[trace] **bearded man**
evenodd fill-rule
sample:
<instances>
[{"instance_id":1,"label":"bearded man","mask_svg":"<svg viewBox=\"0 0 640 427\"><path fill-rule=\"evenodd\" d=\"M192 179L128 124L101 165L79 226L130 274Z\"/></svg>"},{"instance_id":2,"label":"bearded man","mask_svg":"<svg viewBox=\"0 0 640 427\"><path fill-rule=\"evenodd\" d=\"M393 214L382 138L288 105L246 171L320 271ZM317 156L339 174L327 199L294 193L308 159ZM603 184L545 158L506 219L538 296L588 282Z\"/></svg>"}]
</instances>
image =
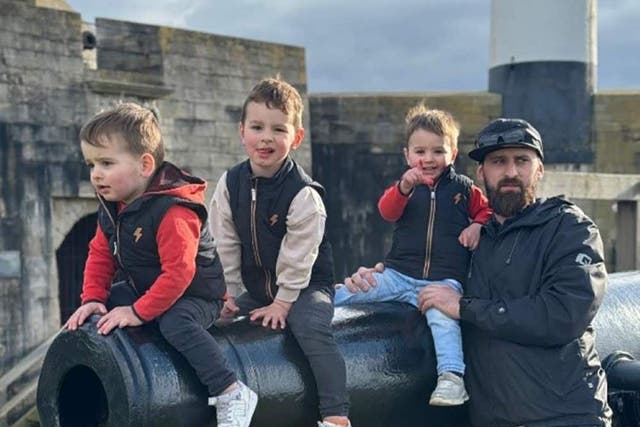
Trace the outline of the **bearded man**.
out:
<instances>
[{"instance_id":1,"label":"bearded man","mask_svg":"<svg viewBox=\"0 0 640 427\"><path fill-rule=\"evenodd\" d=\"M542 140L537 130L524 120L499 118L493 121L481 131L469 156L478 162L478 179L484 183L494 216L483 228L479 244L472 256L464 296L445 285L430 285L419 293L419 305L422 312L433 307L461 322L467 371L465 380L470 394L469 411L473 426L611 426L611 411L607 403L607 382L595 348L595 334L591 323L601 303L607 284L602 242L597 226L575 205L560 197L536 199L536 186L544 174ZM361 267L355 275L345 280L345 285L357 291L366 291L372 284L370 270Z\"/></svg>"}]
</instances>

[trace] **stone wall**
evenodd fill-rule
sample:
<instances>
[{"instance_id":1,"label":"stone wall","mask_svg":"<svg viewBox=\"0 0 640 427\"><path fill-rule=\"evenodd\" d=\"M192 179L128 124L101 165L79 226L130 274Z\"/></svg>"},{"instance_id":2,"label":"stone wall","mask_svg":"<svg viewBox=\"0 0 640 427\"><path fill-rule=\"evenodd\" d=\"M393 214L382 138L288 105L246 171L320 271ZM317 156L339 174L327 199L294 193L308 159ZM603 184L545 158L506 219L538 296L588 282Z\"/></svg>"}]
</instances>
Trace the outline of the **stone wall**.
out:
<instances>
[{"instance_id":1,"label":"stone wall","mask_svg":"<svg viewBox=\"0 0 640 427\"><path fill-rule=\"evenodd\" d=\"M452 112L461 125L461 131L456 170L475 178L475 165L466 155L471 148L476 135L487 122L500 115L501 100L499 95L488 93L473 93L439 94L422 94L373 95L343 94L311 95L310 99L312 120L311 129L313 143L313 177L324 185L327 191L325 199L328 215L327 225L329 238L333 245L336 274L339 281L360 265L368 265L381 260L390 247L392 226L381 218L377 210L377 201L385 189L401 176L406 167L402 151L404 140L404 117L409 108L422 101L429 107L442 109Z\"/></svg>"},{"instance_id":2,"label":"stone wall","mask_svg":"<svg viewBox=\"0 0 640 427\"><path fill-rule=\"evenodd\" d=\"M595 172L625 174L640 174L640 122L638 118L640 114L640 91L628 90L630 91L601 91L593 96L593 108L592 143L596 155L594 167ZM617 269L615 262L616 257L615 248L617 240L616 229L616 204L609 201L586 203L589 208L589 213L601 228L605 245L608 266L612 272ZM619 193L623 192L629 188L620 188Z\"/></svg>"},{"instance_id":3,"label":"stone wall","mask_svg":"<svg viewBox=\"0 0 640 427\"><path fill-rule=\"evenodd\" d=\"M18 358L52 334L58 327L57 282L51 253L54 249L51 244L51 191L57 186L71 191L78 181L76 171L80 170L80 162L70 145L77 137L78 127L86 109L83 100L80 18L77 14L50 9L36 8L32 1L0 1L0 30L0 255L14 254L13 263L17 270L17 277L0 279L1 294L0 305L0 374ZM19 286L13 286L17 279Z\"/></svg>"}]
</instances>

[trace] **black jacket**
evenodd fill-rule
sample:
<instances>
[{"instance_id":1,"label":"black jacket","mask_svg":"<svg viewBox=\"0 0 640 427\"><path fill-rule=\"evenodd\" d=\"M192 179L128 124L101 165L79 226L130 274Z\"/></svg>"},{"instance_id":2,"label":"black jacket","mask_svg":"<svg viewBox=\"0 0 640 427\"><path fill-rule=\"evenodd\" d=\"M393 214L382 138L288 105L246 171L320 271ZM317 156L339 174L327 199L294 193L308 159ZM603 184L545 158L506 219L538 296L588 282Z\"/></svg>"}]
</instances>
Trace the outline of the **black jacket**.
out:
<instances>
[{"instance_id":1,"label":"black jacket","mask_svg":"<svg viewBox=\"0 0 640 427\"><path fill-rule=\"evenodd\" d=\"M472 182L468 177L459 174L450 166L437 181L433 189L426 185L418 185L409 199L402 215L395 223L392 246L385 259L385 265L413 278L431 280L456 279L461 285L465 283L470 255L470 251L459 243L458 236L469 224L469 201Z\"/></svg>"},{"instance_id":2,"label":"black jacket","mask_svg":"<svg viewBox=\"0 0 640 427\"><path fill-rule=\"evenodd\" d=\"M466 322L463 327L471 419L474 425L495 427L520 425L539 426L610 423L610 410L606 403L607 393L606 379L595 349L594 332L591 324L604 295L607 283L602 243L597 226L576 206L560 198L552 198L545 201L539 201L502 225L493 220L484 227L479 245L472 257L470 272L460 310L461 319Z\"/></svg>"},{"instance_id":3,"label":"black jacket","mask_svg":"<svg viewBox=\"0 0 640 427\"><path fill-rule=\"evenodd\" d=\"M287 231L286 221L273 219L286 219L292 201L302 188L309 185L324 196L324 188L311 179L297 163L288 158L276 174L270 178L254 177L248 160L237 165L228 171L227 180L232 216L241 244L241 269L242 281L248 292L253 298L263 303L271 303L277 293L276 266L281 243ZM332 251L326 233L319 247L318 256L312 269L309 287L322 287L332 292L334 281Z\"/></svg>"}]
</instances>

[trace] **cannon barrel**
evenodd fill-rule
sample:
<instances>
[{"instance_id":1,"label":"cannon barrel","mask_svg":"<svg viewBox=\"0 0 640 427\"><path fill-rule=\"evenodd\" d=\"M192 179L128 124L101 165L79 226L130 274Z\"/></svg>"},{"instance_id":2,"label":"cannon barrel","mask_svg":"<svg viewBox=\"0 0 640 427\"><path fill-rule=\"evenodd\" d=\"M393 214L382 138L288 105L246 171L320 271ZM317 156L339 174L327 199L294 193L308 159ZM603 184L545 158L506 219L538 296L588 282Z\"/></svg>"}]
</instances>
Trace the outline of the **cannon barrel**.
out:
<instances>
[{"instance_id":1,"label":"cannon barrel","mask_svg":"<svg viewBox=\"0 0 640 427\"><path fill-rule=\"evenodd\" d=\"M53 342L45 358L38 386L37 405L43 425L55 427L119 426L215 426L215 411L206 404L207 392L183 358L164 341L153 325L114 331L106 337L97 334L94 317L77 331L63 331ZM468 426L466 406L447 408L430 407L427 402L436 381L435 356L430 332L422 316L411 306L395 303L338 307L333 322L335 336L346 363L352 423L361 426ZM252 426L312 427L318 418L314 379L307 363L295 341L289 334L265 329L251 324L245 319L210 331L220 344L231 367L245 383L258 392L260 398ZM621 349L637 357L640 344L635 324L640 318L640 312L635 307L640 299L640 272L611 274L609 291L595 321L599 352L602 357Z\"/></svg>"}]
</instances>

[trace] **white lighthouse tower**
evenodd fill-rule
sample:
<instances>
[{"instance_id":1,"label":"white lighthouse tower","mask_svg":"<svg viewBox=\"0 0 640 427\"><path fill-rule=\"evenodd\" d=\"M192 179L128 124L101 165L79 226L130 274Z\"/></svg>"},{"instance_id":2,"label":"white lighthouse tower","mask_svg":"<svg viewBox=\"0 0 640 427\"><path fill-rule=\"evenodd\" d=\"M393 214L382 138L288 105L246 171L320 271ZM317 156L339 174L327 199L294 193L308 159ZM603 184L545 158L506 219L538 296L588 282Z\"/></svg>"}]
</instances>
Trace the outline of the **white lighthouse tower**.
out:
<instances>
[{"instance_id":1,"label":"white lighthouse tower","mask_svg":"<svg viewBox=\"0 0 640 427\"><path fill-rule=\"evenodd\" d=\"M587 164L593 162L593 152L589 144L591 132L592 98L596 84L597 51L596 0L492 0L490 54L489 91L501 94L503 116L525 118L541 131L545 147L545 162L552 163Z\"/></svg>"}]
</instances>

